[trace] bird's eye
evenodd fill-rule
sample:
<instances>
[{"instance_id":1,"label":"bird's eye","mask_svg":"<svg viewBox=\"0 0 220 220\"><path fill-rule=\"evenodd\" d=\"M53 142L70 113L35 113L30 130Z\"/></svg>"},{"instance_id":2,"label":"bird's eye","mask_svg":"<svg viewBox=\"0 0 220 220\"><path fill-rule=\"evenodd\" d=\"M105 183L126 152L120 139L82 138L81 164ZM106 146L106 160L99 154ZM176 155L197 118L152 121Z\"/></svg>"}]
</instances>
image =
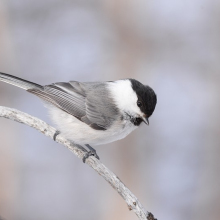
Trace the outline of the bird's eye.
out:
<instances>
[{"instance_id":1,"label":"bird's eye","mask_svg":"<svg viewBox=\"0 0 220 220\"><path fill-rule=\"evenodd\" d=\"M137 101L137 105L138 107L142 107L142 102L141 101Z\"/></svg>"}]
</instances>

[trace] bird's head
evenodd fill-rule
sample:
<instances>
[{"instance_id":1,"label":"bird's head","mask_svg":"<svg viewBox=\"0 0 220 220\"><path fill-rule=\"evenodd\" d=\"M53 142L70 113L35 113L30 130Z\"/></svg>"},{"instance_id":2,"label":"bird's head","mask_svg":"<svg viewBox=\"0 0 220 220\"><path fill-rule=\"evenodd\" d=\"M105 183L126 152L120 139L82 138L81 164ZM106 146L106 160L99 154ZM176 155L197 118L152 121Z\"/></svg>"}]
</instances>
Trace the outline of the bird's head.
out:
<instances>
[{"instance_id":1,"label":"bird's head","mask_svg":"<svg viewBox=\"0 0 220 220\"><path fill-rule=\"evenodd\" d=\"M111 90L112 91L114 100L115 100L118 107L130 120L134 125L138 126L142 123L140 122L146 122L144 123L149 124L149 118L152 114L154 111L157 102L157 98L155 93L151 87L142 84L138 81L134 79L127 79L125 80L119 80L114 82L114 85Z\"/></svg>"},{"instance_id":2,"label":"bird's head","mask_svg":"<svg viewBox=\"0 0 220 220\"><path fill-rule=\"evenodd\" d=\"M133 79L130 79L133 91L136 93L137 99L136 103L132 103L132 105L135 105L139 108L136 110L136 114L139 115L142 120L143 121L147 124L149 124L149 122L148 118L151 116L154 111L157 101L157 97L155 93L151 87L142 84L138 81Z\"/></svg>"}]
</instances>

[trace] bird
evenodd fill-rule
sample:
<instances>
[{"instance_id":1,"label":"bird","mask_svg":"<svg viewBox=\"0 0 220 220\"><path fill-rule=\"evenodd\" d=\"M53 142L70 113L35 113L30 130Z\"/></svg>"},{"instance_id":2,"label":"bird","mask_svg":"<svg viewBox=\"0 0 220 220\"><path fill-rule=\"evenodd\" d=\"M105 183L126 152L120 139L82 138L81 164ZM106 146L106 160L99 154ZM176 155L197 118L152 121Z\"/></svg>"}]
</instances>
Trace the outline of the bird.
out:
<instances>
[{"instance_id":1,"label":"bird","mask_svg":"<svg viewBox=\"0 0 220 220\"><path fill-rule=\"evenodd\" d=\"M119 140L124 138L143 123L149 125L149 118L154 112L157 101L157 96L152 88L148 85L144 85L138 81L130 78L113 81L97 82L82 82L74 81L53 83L43 86L20 78L12 75L0 72L0 81L8 83L23 89L37 96L42 99L49 111L49 115L54 123L55 123L58 129L54 135L54 141L60 133L67 139L82 146L85 146L89 149L83 158L84 164L88 157L93 156L99 159L99 157L95 149L90 146L105 144Z\"/></svg>"}]
</instances>

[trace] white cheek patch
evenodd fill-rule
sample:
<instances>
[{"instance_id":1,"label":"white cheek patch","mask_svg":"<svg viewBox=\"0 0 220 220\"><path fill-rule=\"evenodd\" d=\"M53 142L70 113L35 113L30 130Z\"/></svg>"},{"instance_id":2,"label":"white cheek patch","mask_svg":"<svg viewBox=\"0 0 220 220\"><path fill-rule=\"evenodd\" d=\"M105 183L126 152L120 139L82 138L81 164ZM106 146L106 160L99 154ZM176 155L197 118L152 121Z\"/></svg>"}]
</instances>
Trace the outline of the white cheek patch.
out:
<instances>
[{"instance_id":1,"label":"white cheek patch","mask_svg":"<svg viewBox=\"0 0 220 220\"><path fill-rule=\"evenodd\" d=\"M136 94L132 88L132 84L131 84L130 80L119 80L112 83L109 83L109 87L108 87L111 93L113 98L117 105L120 110L124 111L136 116L143 116L143 113L142 113L137 105L137 101L138 99Z\"/></svg>"}]
</instances>

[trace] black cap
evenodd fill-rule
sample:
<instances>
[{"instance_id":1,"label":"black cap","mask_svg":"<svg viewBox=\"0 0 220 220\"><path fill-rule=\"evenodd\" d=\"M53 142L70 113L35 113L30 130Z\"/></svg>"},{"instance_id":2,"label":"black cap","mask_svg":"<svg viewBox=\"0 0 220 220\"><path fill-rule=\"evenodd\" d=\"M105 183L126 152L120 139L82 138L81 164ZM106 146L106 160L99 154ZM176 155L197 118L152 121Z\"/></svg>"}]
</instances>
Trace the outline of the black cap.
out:
<instances>
[{"instance_id":1,"label":"black cap","mask_svg":"<svg viewBox=\"0 0 220 220\"><path fill-rule=\"evenodd\" d=\"M142 104L142 105L140 108L140 109L146 116L146 118L149 118L152 114L154 111L157 101L157 97L153 89L150 87L146 85L144 85L138 81L134 79L129 79L131 82L133 90L136 92L138 99Z\"/></svg>"}]
</instances>

